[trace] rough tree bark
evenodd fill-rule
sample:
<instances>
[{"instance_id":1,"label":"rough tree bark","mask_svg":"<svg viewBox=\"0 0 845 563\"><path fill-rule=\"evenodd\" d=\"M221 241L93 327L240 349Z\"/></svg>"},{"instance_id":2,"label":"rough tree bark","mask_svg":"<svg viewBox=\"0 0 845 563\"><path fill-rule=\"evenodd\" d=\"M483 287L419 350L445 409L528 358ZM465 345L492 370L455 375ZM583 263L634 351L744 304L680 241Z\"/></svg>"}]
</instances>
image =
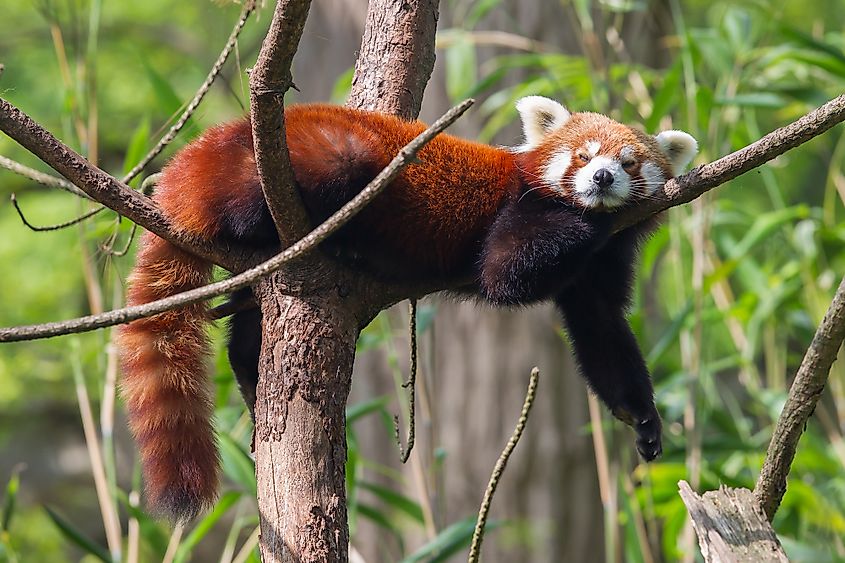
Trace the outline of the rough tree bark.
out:
<instances>
[{"instance_id":1,"label":"rough tree bark","mask_svg":"<svg viewBox=\"0 0 845 563\"><path fill-rule=\"evenodd\" d=\"M367 315L353 307L356 292L351 291L353 280L344 279L344 273L324 263L313 269L301 267L266 278L255 290L263 315L263 345L256 411L255 455L261 525L261 552L264 563L280 561L346 561L348 547L345 487L345 407L350 384L356 339L361 325L367 322ZM294 278L301 278L295 289L289 285Z\"/></svg>"},{"instance_id":2,"label":"rough tree bark","mask_svg":"<svg viewBox=\"0 0 845 563\"><path fill-rule=\"evenodd\" d=\"M438 0L370 0L368 7L366 25L347 105L358 108L375 110L398 115L407 118L415 118L419 115L424 90L433 70L435 59L435 35L438 17Z\"/></svg>"},{"instance_id":3,"label":"rough tree bark","mask_svg":"<svg viewBox=\"0 0 845 563\"><path fill-rule=\"evenodd\" d=\"M723 486L717 491L710 491L700 495L696 494L685 481L680 481L680 494L691 516L692 524L699 539L700 549L706 563L734 562L739 563L758 563L763 562L784 563L788 561L783 549L762 510L755 501L753 493L746 489L734 489Z\"/></svg>"},{"instance_id":4,"label":"rough tree bark","mask_svg":"<svg viewBox=\"0 0 845 563\"><path fill-rule=\"evenodd\" d=\"M264 562L288 561L346 561L348 557L348 534L345 487L345 406L351 383L355 346L359 331L391 300L383 293L366 288L366 282L314 253L301 262L271 275L254 289L263 314L260 384L257 391L255 455L261 528L260 548ZM376 109L412 118L419 113L422 94L433 67L437 0L394 1L376 0L371 3L349 105ZM269 73L263 69L255 85L271 93L267 108L280 103L283 93L267 87ZM291 202L286 193L277 201L267 197L275 217L291 216L291 210L278 208ZM284 90L290 82L289 75L274 68L276 80ZM283 131L283 124L273 123L262 131ZM276 226L283 232L285 221L279 220ZM270 55L263 64L275 64Z\"/></svg>"}]
</instances>

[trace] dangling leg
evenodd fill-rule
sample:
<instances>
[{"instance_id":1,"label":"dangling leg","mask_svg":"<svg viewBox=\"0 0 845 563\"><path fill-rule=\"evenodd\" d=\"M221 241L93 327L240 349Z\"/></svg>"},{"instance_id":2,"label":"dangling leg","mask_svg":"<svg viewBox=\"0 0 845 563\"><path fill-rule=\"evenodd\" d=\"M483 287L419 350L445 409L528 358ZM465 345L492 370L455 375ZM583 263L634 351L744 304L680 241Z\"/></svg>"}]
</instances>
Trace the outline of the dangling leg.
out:
<instances>
[{"instance_id":1,"label":"dangling leg","mask_svg":"<svg viewBox=\"0 0 845 563\"><path fill-rule=\"evenodd\" d=\"M596 254L572 284L557 296L556 302L563 314L582 374L591 388L611 410L615 416L633 428L636 434L636 446L643 459L651 461L661 454L661 421L654 403L651 380L643 357L625 316L629 301L639 233L633 229L614 236L601 251Z\"/></svg>"}]
</instances>

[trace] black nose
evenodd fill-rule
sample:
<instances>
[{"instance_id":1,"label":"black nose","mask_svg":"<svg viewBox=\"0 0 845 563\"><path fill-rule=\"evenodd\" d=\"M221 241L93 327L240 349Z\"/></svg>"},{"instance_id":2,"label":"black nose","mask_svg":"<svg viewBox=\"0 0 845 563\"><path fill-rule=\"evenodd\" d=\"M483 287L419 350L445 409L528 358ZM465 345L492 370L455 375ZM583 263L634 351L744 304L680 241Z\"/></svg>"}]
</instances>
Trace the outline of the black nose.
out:
<instances>
[{"instance_id":1,"label":"black nose","mask_svg":"<svg viewBox=\"0 0 845 563\"><path fill-rule=\"evenodd\" d=\"M614 179L612 173L606 169L602 168L595 172L593 178L593 182L601 188L606 188L612 184Z\"/></svg>"}]
</instances>

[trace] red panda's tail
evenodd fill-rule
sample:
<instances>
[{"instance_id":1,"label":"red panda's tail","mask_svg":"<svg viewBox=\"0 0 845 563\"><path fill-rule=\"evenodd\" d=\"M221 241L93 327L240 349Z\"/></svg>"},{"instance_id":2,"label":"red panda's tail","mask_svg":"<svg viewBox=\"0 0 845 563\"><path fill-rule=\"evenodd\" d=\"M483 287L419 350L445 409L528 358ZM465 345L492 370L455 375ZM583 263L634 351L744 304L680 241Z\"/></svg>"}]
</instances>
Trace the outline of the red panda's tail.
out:
<instances>
[{"instance_id":1,"label":"red panda's tail","mask_svg":"<svg viewBox=\"0 0 845 563\"><path fill-rule=\"evenodd\" d=\"M119 335L123 376L121 388L126 403L129 423L139 448L146 485L147 503L155 511L176 521L190 520L215 500L218 485L219 459L212 425L213 403L205 366L210 347L205 330L206 304L200 303L144 319L137 320L122 328ZM204 285L210 276L211 264L187 253L151 233L145 233L130 280L129 305L138 305Z\"/></svg>"}]
</instances>

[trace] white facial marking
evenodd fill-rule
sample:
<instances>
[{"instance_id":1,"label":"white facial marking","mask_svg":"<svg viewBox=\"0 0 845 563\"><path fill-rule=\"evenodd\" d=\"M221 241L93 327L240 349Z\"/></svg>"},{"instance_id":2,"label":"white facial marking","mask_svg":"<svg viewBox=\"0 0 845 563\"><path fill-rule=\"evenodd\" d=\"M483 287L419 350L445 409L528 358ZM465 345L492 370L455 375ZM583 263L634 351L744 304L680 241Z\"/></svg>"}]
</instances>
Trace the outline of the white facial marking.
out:
<instances>
[{"instance_id":1,"label":"white facial marking","mask_svg":"<svg viewBox=\"0 0 845 563\"><path fill-rule=\"evenodd\" d=\"M633 159L634 155L634 149L630 146L624 146L620 151L620 160L623 162L630 159Z\"/></svg>"},{"instance_id":2,"label":"white facial marking","mask_svg":"<svg viewBox=\"0 0 845 563\"><path fill-rule=\"evenodd\" d=\"M563 178L570 166L571 162L571 151L567 150L561 150L553 155L550 159L543 172L543 179L546 184L555 189L562 191L560 184Z\"/></svg>"},{"instance_id":3,"label":"white facial marking","mask_svg":"<svg viewBox=\"0 0 845 563\"><path fill-rule=\"evenodd\" d=\"M619 206L625 202L631 190L630 176L625 172L618 160L605 156L597 156L575 174L575 192L579 200L585 207L590 208L602 206L610 208ZM614 177L611 185L601 189L593 180L594 176L601 169L605 169Z\"/></svg>"},{"instance_id":4,"label":"white facial marking","mask_svg":"<svg viewBox=\"0 0 845 563\"><path fill-rule=\"evenodd\" d=\"M643 187L646 194L651 195L667 181L661 167L650 161L646 161L641 165L640 174L643 180Z\"/></svg>"},{"instance_id":5,"label":"white facial marking","mask_svg":"<svg viewBox=\"0 0 845 563\"><path fill-rule=\"evenodd\" d=\"M597 141L588 141L586 144L586 148L588 153L591 157L595 157L599 152L601 148L601 143Z\"/></svg>"}]
</instances>

